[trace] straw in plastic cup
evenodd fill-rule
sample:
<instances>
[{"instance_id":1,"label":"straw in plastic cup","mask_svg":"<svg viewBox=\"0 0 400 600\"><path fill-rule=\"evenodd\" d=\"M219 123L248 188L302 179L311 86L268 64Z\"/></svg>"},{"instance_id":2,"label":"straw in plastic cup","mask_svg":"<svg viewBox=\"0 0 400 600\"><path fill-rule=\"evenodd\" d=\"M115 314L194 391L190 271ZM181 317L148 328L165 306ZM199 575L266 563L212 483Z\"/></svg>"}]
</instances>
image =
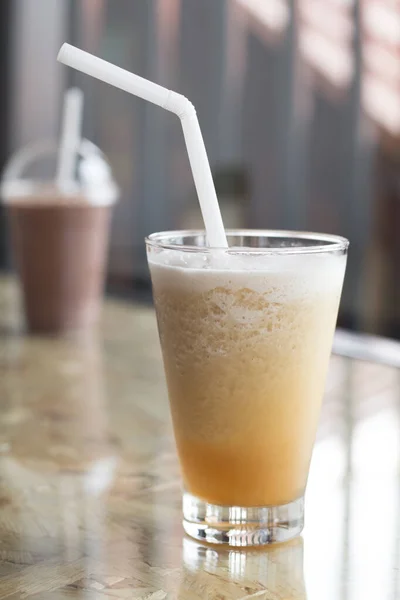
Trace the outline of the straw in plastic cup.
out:
<instances>
[{"instance_id":1,"label":"straw in plastic cup","mask_svg":"<svg viewBox=\"0 0 400 600\"><path fill-rule=\"evenodd\" d=\"M32 333L57 335L88 331L97 323L100 313L106 267L109 227L113 206L118 196L118 190L109 167L101 150L87 140L82 140L74 152L74 161L79 157L77 173L70 182L71 188L61 190L53 179L31 178L32 168L48 163L52 165L57 154L57 142L41 141L20 150L10 160L4 171L0 189L10 223L10 241L21 288L25 320L28 331Z\"/></svg>"},{"instance_id":2,"label":"straw in plastic cup","mask_svg":"<svg viewBox=\"0 0 400 600\"><path fill-rule=\"evenodd\" d=\"M97 57L68 44L64 44L60 50L58 60L64 64L157 105L175 114L180 118L192 171L207 235L208 244L215 248L224 248L228 246L217 197L202 135L194 106L186 97L127 71Z\"/></svg>"},{"instance_id":3,"label":"straw in plastic cup","mask_svg":"<svg viewBox=\"0 0 400 600\"><path fill-rule=\"evenodd\" d=\"M63 106L62 125L59 148L56 178L56 183L58 187L62 192L67 193L74 187L76 162L81 141L81 132L83 108L83 92L78 88L70 88L65 93Z\"/></svg>"}]
</instances>

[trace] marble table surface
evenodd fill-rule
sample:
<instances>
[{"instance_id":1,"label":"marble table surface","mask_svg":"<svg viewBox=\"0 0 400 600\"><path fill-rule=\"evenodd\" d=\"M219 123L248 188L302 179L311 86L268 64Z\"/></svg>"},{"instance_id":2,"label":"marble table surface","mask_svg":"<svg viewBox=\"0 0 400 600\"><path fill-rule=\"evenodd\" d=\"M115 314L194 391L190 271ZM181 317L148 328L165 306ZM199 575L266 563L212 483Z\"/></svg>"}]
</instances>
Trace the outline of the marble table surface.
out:
<instances>
[{"instance_id":1,"label":"marble table surface","mask_svg":"<svg viewBox=\"0 0 400 600\"><path fill-rule=\"evenodd\" d=\"M306 526L303 536L290 543L259 550L232 550L201 545L183 535L180 513L180 477L173 439L153 309L113 300L106 303L102 325L96 338L62 340L25 337L21 329L16 288L12 279L0 282L0 600L34 599L39 600L171 599L244 600L394 600L400 598L400 371L392 366L337 356L332 357L321 421L312 464L306 503Z\"/></svg>"}]
</instances>

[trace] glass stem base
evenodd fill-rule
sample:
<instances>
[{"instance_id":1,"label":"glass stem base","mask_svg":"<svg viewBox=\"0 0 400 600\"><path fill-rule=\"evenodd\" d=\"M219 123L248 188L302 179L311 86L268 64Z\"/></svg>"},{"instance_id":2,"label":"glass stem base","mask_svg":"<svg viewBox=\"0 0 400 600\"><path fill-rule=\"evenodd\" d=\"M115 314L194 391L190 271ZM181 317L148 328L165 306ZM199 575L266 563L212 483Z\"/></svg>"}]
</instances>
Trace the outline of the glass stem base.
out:
<instances>
[{"instance_id":1,"label":"glass stem base","mask_svg":"<svg viewBox=\"0 0 400 600\"><path fill-rule=\"evenodd\" d=\"M219 544L226 544L236 547L257 546L288 541L301 533L304 523L304 497L300 498L288 504L276 506L254 507L222 506L208 503L184 491L183 500L183 526L186 533L197 540Z\"/></svg>"}]
</instances>

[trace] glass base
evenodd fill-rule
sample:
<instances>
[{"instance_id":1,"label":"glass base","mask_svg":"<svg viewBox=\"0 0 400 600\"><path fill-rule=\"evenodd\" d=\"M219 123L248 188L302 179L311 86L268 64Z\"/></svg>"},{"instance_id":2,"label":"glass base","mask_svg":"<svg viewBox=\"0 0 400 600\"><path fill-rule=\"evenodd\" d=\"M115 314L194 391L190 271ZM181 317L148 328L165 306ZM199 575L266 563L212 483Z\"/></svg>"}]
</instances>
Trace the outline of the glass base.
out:
<instances>
[{"instance_id":1,"label":"glass base","mask_svg":"<svg viewBox=\"0 0 400 600\"><path fill-rule=\"evenodd\" d=\"M276 506L254 507L221 506L208 503L184 491L183 500L183 526L186 533L195 539L211 543L224 544L237 547L256 546L288 541L301 533L304 525L304 497L284 505Z\"/></svg>"}]
</instances>

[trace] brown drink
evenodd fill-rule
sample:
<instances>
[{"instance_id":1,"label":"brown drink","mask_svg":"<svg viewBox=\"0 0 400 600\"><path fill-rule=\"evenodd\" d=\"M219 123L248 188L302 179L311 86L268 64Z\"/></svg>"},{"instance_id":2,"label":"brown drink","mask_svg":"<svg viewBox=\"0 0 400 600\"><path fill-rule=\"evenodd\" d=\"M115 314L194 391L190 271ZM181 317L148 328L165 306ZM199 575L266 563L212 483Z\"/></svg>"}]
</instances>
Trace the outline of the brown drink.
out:
<instances>
[{"instance_id":1,"label":"brown drink","mask_svg":"<svg viewBox=\"0 0 400 600\"><path fill-rule=\"evenodd\" d=\"M98 320L104 280L111 206L90 204L82 195L61 196L55 192L46 192L42 194L15 197L7 203L11 227L11 243L22 287L25 312L28 329L33 332L44 333L57 333L88 328Z\"/></svg>"}]
</instances>

